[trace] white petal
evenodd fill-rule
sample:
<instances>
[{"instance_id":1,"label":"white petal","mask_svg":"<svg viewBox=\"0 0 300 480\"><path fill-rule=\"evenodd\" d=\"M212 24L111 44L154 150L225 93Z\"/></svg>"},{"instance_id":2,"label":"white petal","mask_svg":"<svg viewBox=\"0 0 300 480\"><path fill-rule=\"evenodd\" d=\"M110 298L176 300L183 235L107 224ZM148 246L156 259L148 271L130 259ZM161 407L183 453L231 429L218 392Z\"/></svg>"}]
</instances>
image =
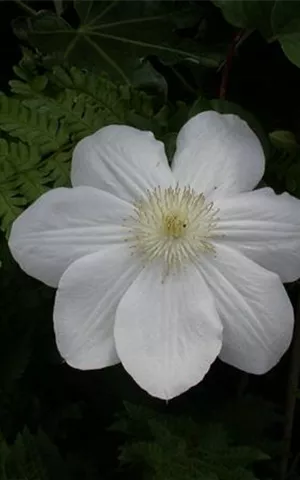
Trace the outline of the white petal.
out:
<instances>
[{"instance_id":1,"label":"white petal","mask_svg":"<svg viewBox=\"0 0 300 480\"><path fill-rule=\"evenodd\" d=\"M14 221L9 240L9 247L15 259L26 273L53 287L57 287L60 277L72 262L85 255L96 252L104 245L124 243L124 227L122 227L124 217L131 215L131 208L129 204L105 192L89 187L79 187L74 189L62 188L55 189L43 195Z\"/></svg>"},{"instance_id":2,"label":"white petal","mask_svg":"<svg viewBox=\"0 0 300 480\"><path fill-rule=\"evenodd\" d=\"M220 356L223 361L249 373L261 374L266 372L276 364L289 346L292 337L294 316L292 306L281 282L277 275L264 269L239 253L223 245L219 245L215 257L204 255L198 265L202 274L208 283L214 296L219 314L224 327L223 334L223 345Z\"/></svg>"},{"instance_id":3,"label":"white petal","mask_svg":"<svg viewBox=\"0 0 300 480\"><path fill-rule=\"evenodd\" d=\"M240 194L231 198L227 198L216 202L216 207L220 208L217 232L224 235L222 242L240 251L245 255L269 270L273 271L279 275L284 283L293 281L300 277L300 201L286 193L277 196L269 187L251 192Z\"/></svg>"},{"instance_id":4,"label":"white petal","mask_svg":"<svg viewBox=\"0 0 300 480\"><path fill-rule=\"evenodd\" d=\"M223 115L216 112L208 111L195 116L186 123L179 133L177 140L177 147L172 166L174 176L183 185L188 184L197 191L209 196L217 197L220 193L224 195L250 190L260 181L264 171L264 155L262 147L257 137L244 120L234 115Z\"/></svg>"},{"instance_id":5,"label":"white petal","mask_svg":"<svg viewBox=\"0 0 300 480\"><path fill-rule=\"evenodd\" d=\"M167 187L174 182L173 176L168 164L163 143L155 139L152 133L138 130L128 126L111 125L103 128L80 141L74 150L72 163L71 178L73 186L88 185L105 190L126 200L132 201L144 195L147 189L160 185L162 188Z\"/></svg>"},{"instance_id":6,"label":"white petal","mask_svg":"<svg viewBox=\"0 0 300 480\"><path fill-rule=\"evenodd\" d=\"M145 268L123 297L117 309L115 329L115 337L117 352L125 368L140 386L153 396L165 399L170 399L180 394L201 381L220 351L222 327L210 292L204 281L194 267L180 274L170 275L162 283L162 276L161 267L152 264Z\"/></svg>"},{"instance_id":7,"label":"white petal","mask_svg":"<svg viewBox=\"0 0 300 480\"><path fill-rule=\"evenodd\" d=\"M74 368L85 370L102 368L119 362L116 352L113 334L116 307L124 293L140 272L140 268L133 261L127 250L122 246L108 248L107 247L100 252L86 256L73 263L63 275L60 282L56 297L54 312L54 324L57 346L63 358Z\"/></svg>"}]
</instances>

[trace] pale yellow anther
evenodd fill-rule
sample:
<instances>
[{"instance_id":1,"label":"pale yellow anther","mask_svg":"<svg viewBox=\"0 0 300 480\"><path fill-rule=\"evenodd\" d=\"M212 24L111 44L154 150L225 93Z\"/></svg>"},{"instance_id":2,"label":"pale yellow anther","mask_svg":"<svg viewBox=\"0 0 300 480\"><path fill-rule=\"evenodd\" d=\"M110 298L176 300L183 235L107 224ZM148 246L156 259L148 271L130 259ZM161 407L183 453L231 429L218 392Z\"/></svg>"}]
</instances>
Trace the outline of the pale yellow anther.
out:
<instances>
[{"instance_id":1,"label":"pale yellow anther","mask_svg":"<svg viewBox=\"0 0 300 480\"><path fill-rule=\"evenodd\" d=\"M163 227L166 235L175 238L179 238L183 236L185 232L187 225L187 218L178 212L176 213L168 213L163 220Z\"/></svg>"},{"instance_id":2,"label":"pale yellow anther","mask_svg":"<svg viewBox=\"0 0 300 480\"><path fill-rule=\"evenodd\" d=\"M149 262L156 259L162 259L164 271L168 273L174 268L176 269L187 262L194 261L198 255L204 252L214 252L214 247L210 240L213 236L217 220L216 216L217 212L212 203L207 203L203 194L199 194L189 187L182 188L178 186L165 189L159 187L147 192L147 196L134 204L134 214L126 221L124 225L128 232L126 240L130 242L132 250L141 257L144 262Z\"/></svg>"}]
</instances>

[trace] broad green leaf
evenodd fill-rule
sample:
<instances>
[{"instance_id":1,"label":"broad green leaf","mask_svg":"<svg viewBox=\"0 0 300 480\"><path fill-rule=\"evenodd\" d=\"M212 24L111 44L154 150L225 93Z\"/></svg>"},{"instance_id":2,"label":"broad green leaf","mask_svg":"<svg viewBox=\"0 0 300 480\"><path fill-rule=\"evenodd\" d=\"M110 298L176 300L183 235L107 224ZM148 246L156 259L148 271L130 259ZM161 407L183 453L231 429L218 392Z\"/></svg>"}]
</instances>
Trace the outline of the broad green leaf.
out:
<instances>
[{"instance_id":1,"label":"broad green leaf","mask_svg":"<svg viewBox=\"0 0 300 480\"><path fill-rule=\"evenodd\" d=\"M293 63L300 68L300 20L299 18L298 25L298 31L293 34L288 34L280 36L278 38L280 42L282 48L285 54L292 63Z\"/></svg>"},{"instance_id":2,"label":"broad green leaf","mask_svg":"<svg viewBox=\"0 0 300 480\"><path fill-rule=\"evenodd\" d=\"M199 43L184 39L176 34L179 13L183 18L190 7L179 8L174 6L173 2L119 1L75 0L74 5L80 21L78 28L74 28L62 18L51 12L41 11L36 17L27 19L23 23L19 20L14 23L14 31L21 38L27 38L31 44L46 54L58 54L61 61L71 64L89 67L107 72L116 76L129 83L132 74L141 59L148 55L158 55L163 61L174 62L185 60L194 62L210 67L217 67L222 56L210 52L206 53ZM195 16L195 24L200 19Z\"/></svg>"},{"instance_id":3,"label":"broad green leaf","mask_svg":"<svg viewBox=\"0 0 300 480\"><path fill-rule=\"evenodd\" d=\"M273 33L276 35L291 34L297 32L297 27L299 26L300 16L300 2L296 1L284 0L276 0L274 6L272 10L271 20Z\"/></svg>"},{"instance_id":4,"label":"broad green leaf","mask_svg":"<svg viewBox=\"0 0 300 480\"><path fill-rule=\"evenodd\" d=\"M166 80L152 65L149 60L145 60L145 61L140 63L142 64L136 69L132 78L133 82L133 86L147 92L151 94L156 94L160 96L163 100L167 100L168 89L168 85Z\"/></svg>"},{"instance_id":5,"label":"broad green leaf","mask_svg":"<svg viewBox=\"0 0 300 480\"><path fill-rule=\"evenodd\" d=\"M261 0L213 0L213 3L221 9L226 20L233 25L242 28L251 28L258 29L263 35L267 37L271 36L271 21L270 19L273 6L275 0L269 0L265 1Z\"/></svg>"},{"instance_id":6,"label":"broad green leaf","mask_svg":"<svg viewBox=\"0 0 300 480\"><path fill-rule=\"evenodd\" d=\"M300 67L300 1L278 0L275 3L272 13L272 25L274 37L278 39L285 54L291 62Z\"/></svg>"},{"instance_id":7,"label":"broad green leaf","mask_svg":"<svg viewBox=\"0 0 300 480\"><path fill-rule=\"evenodd\" d=\"M269 134L270 139L273 144L276 148L282 149L288 151L294 152L298 150L300 150L300 146L297 142L295 135L292 132L283 130L275 130Z\"/></svg>"}]
</instances>

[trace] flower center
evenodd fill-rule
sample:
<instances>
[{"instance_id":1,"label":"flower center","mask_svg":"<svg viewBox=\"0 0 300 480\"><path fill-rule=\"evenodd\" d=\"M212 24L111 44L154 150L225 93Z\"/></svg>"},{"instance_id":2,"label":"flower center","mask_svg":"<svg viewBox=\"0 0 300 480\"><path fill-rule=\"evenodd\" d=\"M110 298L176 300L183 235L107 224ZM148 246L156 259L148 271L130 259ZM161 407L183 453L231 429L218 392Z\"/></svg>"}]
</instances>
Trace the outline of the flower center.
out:
<instances>
[{"instance_id":1,"label":"flower center","mask_svg":"<svg viewBox=\"0 0 300 480\"><path fill-rule=\"evenodd\" d=\"M203 194L199 194L189 187L180 188L177 184L176 188L170 187L164 190L159 187L147 192L147 196L134 204L134 214L126 220L125 226L129 232L127 240L135 253L139 254L145 263L159 258L163 262L165 276L174 268L176 269L186 263L195 260L202 252L215 252L214 248L210 241L216 226L218 210L214 206L212 202L208 203Z\"/></svg>"}]
</instances>

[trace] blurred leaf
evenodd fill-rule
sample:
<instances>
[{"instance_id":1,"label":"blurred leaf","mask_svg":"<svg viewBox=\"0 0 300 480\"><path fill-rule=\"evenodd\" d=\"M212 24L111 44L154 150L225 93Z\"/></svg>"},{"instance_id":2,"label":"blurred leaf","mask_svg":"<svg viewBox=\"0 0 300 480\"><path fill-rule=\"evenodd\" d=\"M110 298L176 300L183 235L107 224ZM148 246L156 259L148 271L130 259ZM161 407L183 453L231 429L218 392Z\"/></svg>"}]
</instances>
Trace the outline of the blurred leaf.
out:
<instances>
[{"instance_id":1,"label":"blurred leaf","mask_svg":"<svg viewBox=\"0 0 300 480\"><path fill-rule=\"evenodd\" d=\"M300 195L300 155L298 158L298 162L293 164L287 171L286 176L286 189L290 192L299 197Z\"/></svg>"},{"instance_id":2,"label":"blurred leaf","mask_svg":"<svg viewBox=\"0 0 300 480\"><path fill-rule=\"evenodd\" d=\"M273 34L279 41L284 52L291 62L300 67L300 2L296 1L282 0L276 0L272 13L272 20Z\"/></svg>"},{"instance_id":3,"label":"blurred leaf","mask_svg":"<svg viewBox=\"0 0 300 480\"><path fill-rule=\"evenodd\" d=\"M165 78L154 68L149 60L144 60L146 61L141 62L140 66L135 69L133 76L133 86L143 90L150 94L156 95L162 97L164 103L167 98L168 92L168 85Z\"/></svg>"},{"instance_id":4,"label":"blurred leaf","mask_svg":"<svg viewBox=\"0 0 300 480\"><path fill-rule=\"evenodd\" d=\"M300 150L300 146L297 142L295 135L292 132L283 130L278 130L271 132L269 135L271 141L276 148L280 148L285 150L288 151L293 151Z\"/></svg>"},{"instance_id":5,"label":"blurred leaf","mask_svg":"<svg viewBox=\"0 0 300 480\"><path fill-rule=\"evenodd\" d=\"M213 0L214 4L220 8L226 20L230 23L241 28L253 28L258 30L270 41L278 39L284 52L291 62L300 67L300 2L287 0L271 0L267 1L257 0Z\"/></svg>"},{"instance_id":6,"label":"blurred leaf","mask_svg":"<svg viewBox=\"0 0 300 480\"><path fill-rule=\"evenodd\" d=\"M233 25L242 28L254 28L259 30L264 36L269 37L272 35L271 25L271 21L270 19L272 10L275 0L262 1L260 0L213 0L213 3L221 9L226 20Z\"/></svg>"},{"instance_id":7,"label":"blurred leaf","mask_svg":"<svg viewBox=\"0 0 300 480\"><path fill-rule=\"evenodd\" d=\"M221 423L210 423L204 420L197 422L186 416L178 417L170 415L161 415L149 409L126 404L126 412L113 427L126 433L129 438L121 450L120 459L122 463L142 466L147 477L154 480L256 480L255 476L248 467L257 461L270 459L267 454L254 447L242 445L236 446Z\"/></svg>"},{"instance_id":8,"label":"blurred leaf","mask_svg":"<svg viewBox=\"0 0 300 480\"><path fill-rule=\"evenodd\" d=\"M300 147L293 133L289 131L283 131L279 130L270 133L269 137L272 144L272 154L266 166L266 176L271 184L280 191L286 190L295 196L300 197Z\"/></svg>"},{"instance_id":9,"label":"blurred leaf","mask_svg":"<svg viewBox=\"0 0 300 480\"><path fill-rule=\"evenodd\" d=\"M221 59L219 54L203 51L200 44L188 39L183 38L176 33L176 23L180 14L183 18L190 10L189 6L178 10L176 3L170 2L126 1L113 1L75 0L74 5L81 24L75 29L62 18L51 12L41 11L33 18L20 19L14 22L14 32L22 39L27 38L31 44L44 53L50 54L58 53L61 60L73 64L106 71L128 83L131 79L132 73L139 64L140 59L148 55L157 55L163 59L172 63L183 59L210 67L217 67ZM198 10L194 9L194 23L198 20Z\"/></svg>"},{"instance_id":10,"label":"blurred leaf","mask_svg":"<svg viewBox=\"0 0 300 480\"><path fill-rule=\"evenodd\" d=\"M22 433L18 434L13 445L9 445L2 436L0 439L0 464L1 480L67 480L69 477L66 467L56 447L45 433L40 430L37 435L32 435L26 426Z\"/></svg>"},{"instance_id":11,"label":"blurred leaf","mask_svg":"<svg viewBox=\"0 0 300 480\"><path fill-rule=\"evenodd\" d=\"M282 34L290 34L296 32L299 24L300 16L300 3L296 1L290 0L276 0L273 7L271 19L273 32L275 35Z\"/></svg>"}]
</instances>

